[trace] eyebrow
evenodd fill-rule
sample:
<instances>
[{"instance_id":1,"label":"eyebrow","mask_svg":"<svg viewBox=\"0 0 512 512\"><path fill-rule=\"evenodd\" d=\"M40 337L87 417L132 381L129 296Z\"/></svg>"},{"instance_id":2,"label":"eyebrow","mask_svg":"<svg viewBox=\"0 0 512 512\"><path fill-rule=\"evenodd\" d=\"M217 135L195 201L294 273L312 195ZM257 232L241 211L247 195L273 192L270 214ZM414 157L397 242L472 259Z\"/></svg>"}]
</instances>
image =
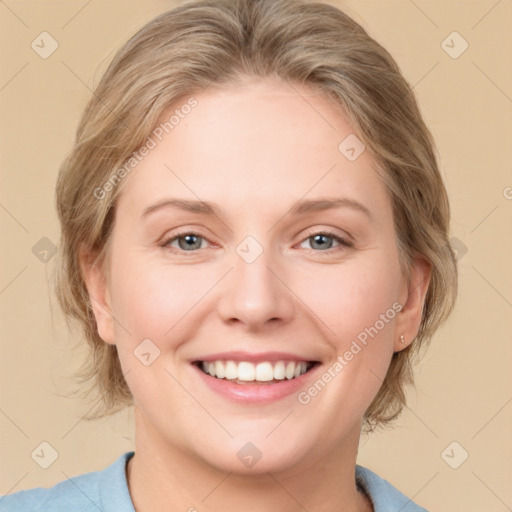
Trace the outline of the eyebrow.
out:
<instances>
[{"instance_id":1,"label":"eyebrow","mask_svg":"<svg viewBox=\"0 0 512 512\"><path fill-rule=\"evenodd\" d=\"M319 198L319 199L299 201L293 205L289 212L292 215L302 215L307 213L323 211L331 209L346 208L355 210L364 214L371 220L375 220L373 215L369 208L354 199L346 198ZM220 216L220 207L218 204L206 201L196 200L190 200L174 198L167 198L148 207L142 213L143 218L154 212L166 208L174 208L183 210L188 212L213 216Z\"/></svg>"}]
</instances>

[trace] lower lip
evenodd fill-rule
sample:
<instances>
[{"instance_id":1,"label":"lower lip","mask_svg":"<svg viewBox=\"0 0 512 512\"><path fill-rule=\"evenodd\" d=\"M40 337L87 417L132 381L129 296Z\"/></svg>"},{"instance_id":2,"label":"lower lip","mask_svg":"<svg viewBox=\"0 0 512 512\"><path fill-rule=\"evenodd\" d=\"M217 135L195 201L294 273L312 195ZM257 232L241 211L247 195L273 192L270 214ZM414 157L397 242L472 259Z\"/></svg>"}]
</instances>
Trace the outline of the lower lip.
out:
<instances>
[{"instance_id":1,"label":"lower lip","mask_svg":"<svg viewBox=\"0 0 512 512\"><path fill-rule=\"evenodd\" d=\"M237 402L246 403L268 403L276 401L299 391L306 383L316 371L319 365L317 364L307 372L299 377L288 380L287 379L270 384L268 383L257 384L253 383L246 384L240 384L224 379L219 379L211 376L205 373L195 365L193 366L207 386L217 393Z\"/></svg>"}]
</instances>

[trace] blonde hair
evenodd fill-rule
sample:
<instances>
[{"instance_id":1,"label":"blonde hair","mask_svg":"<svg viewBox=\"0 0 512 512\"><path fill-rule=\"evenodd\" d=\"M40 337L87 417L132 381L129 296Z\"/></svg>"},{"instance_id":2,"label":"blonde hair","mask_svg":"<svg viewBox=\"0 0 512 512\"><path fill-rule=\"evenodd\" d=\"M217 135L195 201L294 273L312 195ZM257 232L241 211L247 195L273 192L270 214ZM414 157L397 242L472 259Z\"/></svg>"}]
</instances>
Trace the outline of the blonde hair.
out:
<instances>
[{"instance_id":1,"label":"blonde hair","mask_svg":"<svg viewBox=\"0 0 512 512\"><path fill-rule=\"evenodd\" d=\"M378 164L392 201L400 260L404 275L409 275L413 255L420 252L431 265L431 276L418 335L408 347L394 354L382 386L365 414L364 426L367 433L399 416L405 402L405 386L413 384L412 361L453 309L457 291L457 271L455 255L449 243L449 202L437 164L433 139L423 120L413 93L390 54L357 23L342 11L327 4L297 0L191 0L151 20L120 49L106 71L86 107L78 127L74 146L60 168L56 199L61 228L61 241L57 272L57 295L67 317L82 327L92 353L77 376L81 384L89 383L85 396L96 391L95 409L85 417L91 420L111 414L134 402L124 378L115 346L105 343L99 336L89 297L81 271L78 256L83 245L95 253L104 263L115 213L115 203L121 187L104 186L146 140L161 116L169 107L211 85L218 87L235 83L243 76L280 79L290 83L315 87L336 101Z\"/></svg>"}]
</instances>

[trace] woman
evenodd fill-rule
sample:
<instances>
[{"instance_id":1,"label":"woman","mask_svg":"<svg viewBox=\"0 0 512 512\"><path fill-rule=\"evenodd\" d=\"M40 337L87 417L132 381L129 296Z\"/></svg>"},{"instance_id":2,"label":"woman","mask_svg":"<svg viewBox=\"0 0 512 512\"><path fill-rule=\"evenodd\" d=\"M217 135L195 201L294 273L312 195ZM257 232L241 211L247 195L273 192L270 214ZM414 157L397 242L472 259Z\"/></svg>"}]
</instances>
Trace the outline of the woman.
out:
<instances>
[{"instance_id":1,"label":"woman","mask_svg":"<svg viewBox=\"0 0 512 512\"><path fill-rule=\"evenodd\" d=\"M106 469L64 481L50 489L33 489L2 497L1 510L84 510L123 511L204 510L410 511L424 510L378 475L355 463L360 435L392 422L403 408L405 386L412 383L411 362L450 313L456 296L457 274L454 254L449 243L449 205L430 136L411 90L391 56L354 21L333 6L296 0L195 0L184 3L150 22L121 48L101 80L81 119L74 148L62 165L56 194L62 231L58 294L65 313L81 323L92 352L84 372L102 398L92 417L102 417L133 403L135 412L136 448Z\"/></svg>"}]
</instances>

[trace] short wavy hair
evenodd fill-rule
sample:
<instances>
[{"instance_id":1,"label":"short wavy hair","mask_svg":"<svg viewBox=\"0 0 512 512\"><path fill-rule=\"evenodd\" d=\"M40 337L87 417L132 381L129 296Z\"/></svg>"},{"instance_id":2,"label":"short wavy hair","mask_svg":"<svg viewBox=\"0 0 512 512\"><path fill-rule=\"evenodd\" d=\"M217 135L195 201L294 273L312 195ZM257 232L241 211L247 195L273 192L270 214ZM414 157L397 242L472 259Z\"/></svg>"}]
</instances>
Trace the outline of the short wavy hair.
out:
<instances>
[{"instance_id":1,"label":"short wavy hair","mask_svg":"<svg viewBox=\"0 0 512 512\"><path fill-rule=\"evenodd\" d=\"M116 203L121 187L104 187L100 201L96 193L145 141L164 112L178 101L211 85L236 84L241 77L276 78L291 84L312 86L334 99L372 155L391 197L400 263L404 274L409 278L413 254L420 253L432 266L418 334L411 344L393 355L385 380L363 418L365 433L396 419L405 405L405 385L413 385L412 361L453 309L457 292L457 267L455 255L448 238L450 212L447 194L437 165L434 139L425 124L412 90L391 55L348 15L332 5L304 0L194 0L181 3L150 21L121 47L104 73L81 117L73 147L61 165L55 198L62 231L56 270L56 292L67 319L82 329L92 354L76 374L83 397L95 394L94 407L85 418L92 419L107 416L134 402L122 372L116 348L100 338L79 261L80 248L85 246L104 263L108 256L108 244L113 224Z\"/></svg>"}]
</instances>

